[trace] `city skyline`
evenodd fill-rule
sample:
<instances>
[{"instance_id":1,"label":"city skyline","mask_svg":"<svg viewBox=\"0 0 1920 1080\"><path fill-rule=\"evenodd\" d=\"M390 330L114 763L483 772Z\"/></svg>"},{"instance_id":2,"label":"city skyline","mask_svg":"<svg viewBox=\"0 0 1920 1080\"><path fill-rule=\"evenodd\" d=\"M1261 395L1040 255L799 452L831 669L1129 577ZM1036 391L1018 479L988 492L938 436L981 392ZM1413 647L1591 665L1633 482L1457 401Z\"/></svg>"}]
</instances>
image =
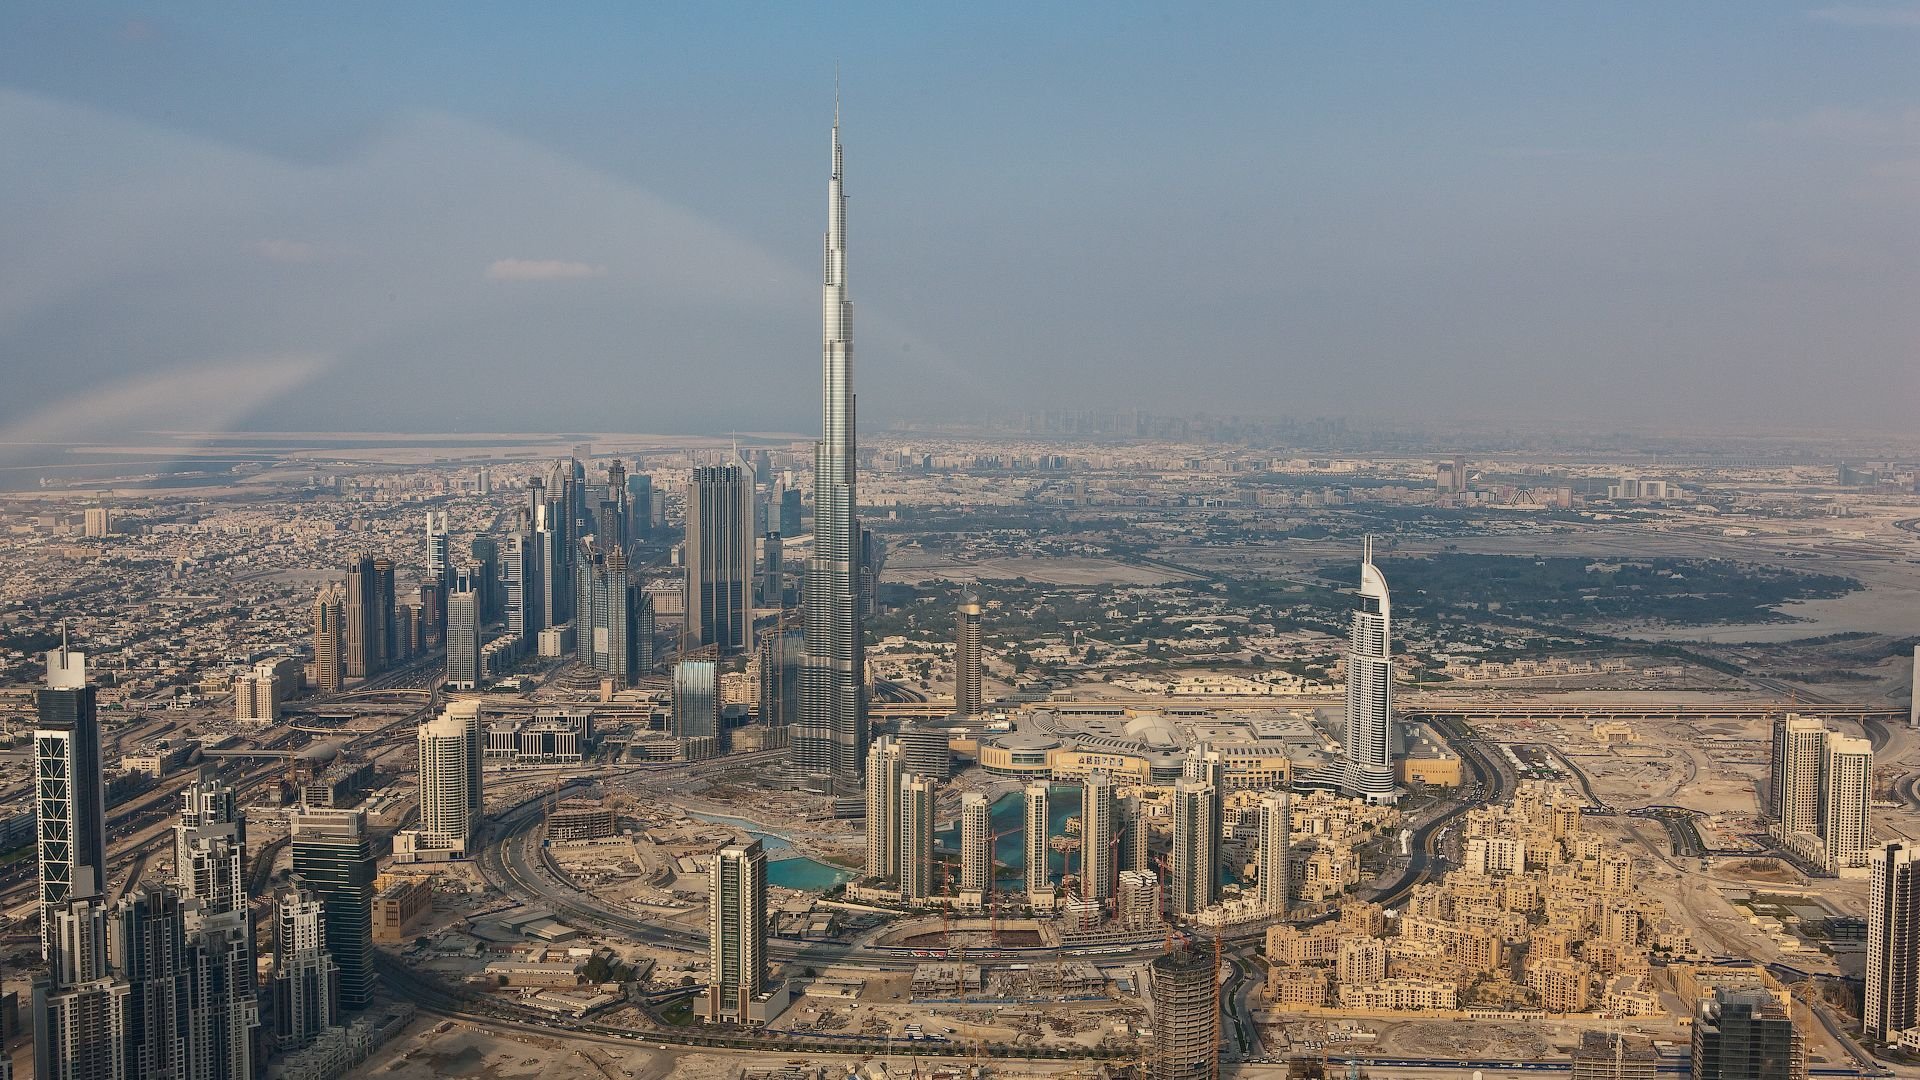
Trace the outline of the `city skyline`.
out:
<instances>
[{"instance_id":1,"label":"city skyline","mask_svg":"<svg viewBox=\"0 0 1920 1080\"><path fill-rule=\"evenodd\" d=\"M1920 251L1920 73L1837 39L1920 41L1920 0L1806 9L1769 4L1598 10L1253 7L766 11L577 8L558 21L431 0L354 25L271 10L137 14L86 1L0 13L0 129L33 167L0 174L20 213L0 225L0 344L10 396L0 402L0 902L0 1007L26 1005L0 1063L51 1080L336 1080L375 1064L398 1080L577 1060L604 1074L704 1075L956 1071L1184 1080L1362 1072L1768 1080L1900 1074L1920 1045L1920 637L1920 437L1870 434L1920 387L1908 236ZM819 149L788 155L797 125L829 134L826 219L811 272L789 241L818 224ZM817 370L795 321L819 284ZM621 434L622 424L728 430L726 438ZM859 244L862 363L856 385L852 245ZM300 430L343 408L374 433ZM217 91L268 82L243 110Z\"/></svg>"}]
</instances>

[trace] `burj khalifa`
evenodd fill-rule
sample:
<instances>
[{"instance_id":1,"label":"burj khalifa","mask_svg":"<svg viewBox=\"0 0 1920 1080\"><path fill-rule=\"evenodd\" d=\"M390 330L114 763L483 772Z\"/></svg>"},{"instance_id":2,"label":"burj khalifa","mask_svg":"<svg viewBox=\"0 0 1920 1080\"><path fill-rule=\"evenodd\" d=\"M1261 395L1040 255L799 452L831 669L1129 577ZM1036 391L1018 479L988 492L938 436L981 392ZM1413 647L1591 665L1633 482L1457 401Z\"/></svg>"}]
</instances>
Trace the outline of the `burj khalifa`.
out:
<instances>
[{"instance_id":1,"label":"burj khalifa","mask_svg":"<svg viewBox=\"0 0 1920 1080\"><path fill-rule=\"evenodd\" d=\"M864 810L864 769L868 740L862 616L857 598L859 529L856 517L856 446L852 308L846 284L846 210L837 101L832 135L828 225L824 246L822 371L823 407L822 436L815 449L813 545L806 572L803 597L805 657L800 678L799 722L790 737L790 763L797 780L808 789L834 795L838 812L856 817Z\"/></svg>"}]
</instances>

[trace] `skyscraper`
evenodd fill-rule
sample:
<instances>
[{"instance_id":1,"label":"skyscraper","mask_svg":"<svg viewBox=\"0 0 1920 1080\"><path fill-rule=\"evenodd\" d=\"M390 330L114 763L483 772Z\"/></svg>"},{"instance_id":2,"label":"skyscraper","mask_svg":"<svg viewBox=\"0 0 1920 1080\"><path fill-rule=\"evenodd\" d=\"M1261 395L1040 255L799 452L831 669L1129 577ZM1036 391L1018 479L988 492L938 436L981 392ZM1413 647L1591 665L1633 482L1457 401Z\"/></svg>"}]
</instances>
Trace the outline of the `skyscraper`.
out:
<instances>
[{"instance_id":1,"label":"skyscraper","mask_svg":"<svg viewBox=\"0 0 1920 1080\"><path fill-rule=\"evenodd\" d=\"M293 872L322 902L325 911L327 947L340 971L340 1005L347 1010L358 1010L369 1004L373 991L371 907L376 866L362 811L302 811L293 815L291 829Z\"/></svg>"},{"instance_id":2,"label":"skyscraper","mask_svg":"<svg viewBox=\"0 0 1920 1080\"><path fill-rule=\"evenodd\" d=\"M653 496L652 479L650 475L638 471L640 462L636 461L635 471L626 475L627 499L629 518L629 537L635 539L645 539L650 537L653 525L652 510Z\"/></svg>"},{"instance_id":3,"label":"skyscraper","mask_svg":"<svg viewBox=\"0 0 1920 1080\"><path fill-rule=\"evenodd\" d=\"M832 132L828 223L824 253L822 362L823 390L822 436L815 449L813 546L805 577L804 620L807 657L802 676L800 722L792 741L792 764L809 787L836 795L836 810L849 816L861 809L867 730L863 622L857 602L859 546L852 306L847 293L846 216L838 108Z\"/></svg>"},{"instance_id":4,"label":"skyscraper","mask_svg":"<svg viewBox=\"0 0 1920 1080\"><path fill-rule=\"evenodd\" d=\"M1347 663L1346 728L1347 793L1377 803L1392 803L1398 798L1392 756L1391 702L1392 682L1390 594L1384 577L1371 561L1371 536L1365 540L1357 605L1352 615Z\"/></svg>"},{"instance_id":5,"label":"skyscraper","mask_svg":"<svg viewBox=\"0 0 1920 1080\"><path fill-rule=\"evenodd\" d=\"M687 637L693 646L715 646L721 655L732 655L751 649L752 611L752 581L755 558L752 521L752 474L742 464L728 464L695 468L687 492L685 561L688 582Z\"/></svg>"},{"instance_id":6,"label":"skyscraper","mask_svg":"<svg viewBox=\"0 0 1920 1080\"><path fill-rule=\"evenodd\" d=\"M446 681L451 690L477 690L482 684L481 658L481 603L480 580L477 568L463 567L452 579L447 601L446 662Z\"/></svg>"},{"instance_id":7,"label":"skyscraper","mask_svg":"<svg viewBox=\"0 0 1920 1080\"><path fill-rule=\"evenodd\" d=\"M304 1047L328 1027L336 1023L339 1015L339 970L326 946L326 926L322 900L293 883L282 888L274 899L274 962L271 976L274 1002L275 1043L281 1050Z\"/></svg>"},{"instance_id":8,"label":"skyscraper","mask_svg":"<svg viewBox=\"0 0 1920 1080\"><path fill-rule=\"evenodd\" d=\"M125 979L114 976L109 963L109 914L91 869L82 867L71 897L42 913L53 921L42 930L49 943L49 974L33 983L31 994L34 1034L35 1076L55 1080L120 1080L128 1076L128 1023L132 988Z\"/></svg>"},{"instance_id":9,"label":"skyscraper","mask_svg":"<svg viewBox=\"0 0 1920 1080\"><path fill-rule=\"evenodd\" d=\"M955 712L965 716L978 715L983 709L981 638L982 607L977 597L969 595L963 601L958 610L955 643Z\"/></svg>"},{"instance_id":10,"label":"skyscraper","mask_svg":"<svg viewBox=\"0 0 1920 1080\"><path fill-rule=\"evenodd\" d=\"M1126 833L1121 847L1120 870L1125 871L1150 872L1152 868L1150 844L1151 830L1144 801L1138 794L1123 800Z\"/></svg>"},{"instance_id":11,"label":"skyscraper","mask_svg":"<svg viewBox=\"0 0 1920 1080\"><path fill-rule=\"evenodd\" d=\"M906 773L901 782L898 814L900 851L898 866L901 898L909 903L923 901L932 895L934 890L932 854L932 843L935 803L934 785L926 778Z\"/></svg>"},{"instance_id":12,"label":"skyscraper","mask_svg":"<svg viewBox=\"0 0 1920 1080\"><path fill-rule=\"evenodd\" d=\"M393 560L385 556L375 556L372 562L372 580L374 599L371 615L373 623L368 630L369 639L377 646L378 660L373 673L385 670L393 666L402 658L401 645L395 620L396 595Z\"/></svg>"},{"instance_id":13,"label":"skyscraper","mask_svg":"<svg viewBox=\"0 0 1920 1080\"><path fill-rule=\"evenodd\" d=\"M784 603L784 579L782 538L778 532L768 532L761 537L760 583L760 601L763 608L780 609Z\"/></svg>"},{"instance_id":14,"label":"skyscraper","mask_svg":"<svg viewBox=\"0 0 1920 1080\"><path fill-rule=\"evenodd\" d=\"M1049 812L1050 786L1043 780L1029 784L1024 790L1024 869L1028 902L1035 907L1052 908L1055 894L1050 879Z\"/></svg>"},{"instance_id":15,"label":"skyscraper","mask_svg":"<svg viewBox=\"0 0 1920 1080\"><path fill-rule=\"evenodd\" d=\"M720 705L716 662L709 660L683 660L674 665L672 701L672 734L679 739L717 737L720 729L719 713Z\"/></svg>"},{"instance_id":16,"label":"skyscraper","mask_svg":"<svg viewBox=\"0 0 1920 1080\"><path fill-rule=\"evenodd\" d=\"M97 888L106 883L104 799L96 688L87 681L85 655L68 649L63 630L62 646L47 653L46 687L37 692L38 721L33 736L37 848L42 954L51 960L53 911L82 895L74 887L83 878Z\"/></svg>"},{"instance_id":17,"label":"skyscraper","mask_svg":"<svg viewBox=\"0 0 1920 1080\"><path fill-rule=\"evenodd\" d=\"M1183 765L1183 775L1190 780L1207 785L1212 791L1211 818L1213 829L1210 839L1209 861L1213 869L1213 876L1208 880L1205 904L1211 904L1220 898L1219 874L1224 867L1223 839L1225 818L1225 761L1222 754L1206 743L1190 749Z\"/></svg>"},{"instance_id":18,"label":"skyscraper","mask_svg":"<svg viewBox=\"0 0 1920 1080\"><path fill-rule=\"evenodd\" d=\"M1830 731L1821 719L1788 713L1773 721L1769 809L1776 822L1772 831L1793 851L1833 872L1865 866L1870 839L1869 815L1872 786L1872 747L1870 741Z\"/></svg>"},{"instance_id":19,"label":"skyscraper","mask_svg":"<svg viewBox=\"0 0 1920 1080\"><path fill-rule=\"evenodd\" d=\"M963 893L977 893L983 896L993 889L993 840L989 801L982 792L966 792L961 798L961 876L960 887Z\"/></svg>"},{"instance_id":20,"label":"skyscraper","mask_svg":"<svg viewBox=\"0 0 1920 1080\"><path fill-rule=\"evenodd\" d=\"M1817 833L1819 829L1820 803L1820 778L1827 732L1822 720L1790 713L1774 718L1771 763L1771 810L1783 833Z\"/></svg>"},{"instance_id":21,"label":"skyscraper","mask_svg":"<svg viewBox=\"0 0 1920 1080\"><path fill-rule=\"evenodd\" d=\"M1895 840L1871 852L1867 955L1864 979L1863 1031L1872 1040L1891 1042L1899 1033L1920 1024L1920 849Z\"/></svg>"},{"instance_id":22,"label":"skyscraper","mask_svg":"<svg viewBox=\"0 0 1920 1080\"><path fill-rule=\"evenodd\" d=\"M449 578L453 569L450 559L450 537L448 531L448 520L446 512L429 510L426 514L426 572L430 579L444 584Z\"/></svg>"},{"instance_id":23,"label":"skyscraper","mask_svg":"<svg viewBox=\"0 0 1920 1080\"><path fill-rule=\"evenodd\" d=\"M575 622L576 634L576 656L593 670L612 679L616 687L626 688L638 677L635 634L636 613L633 606L645 595L630 575L625 548L604 546L597 536L582 542L577 553Z\"/></svg>"},{"instance_id":24,"label":"skyscraper","mask_svg":"<svg viewBox=\"0 0 1920 1080\"><path fill-rule=\"evenodd\" d=\"M250 1080L254 1072L254 1033L259 1024L252 929L245 876L246 823L232 788L205 769L183 792L181 815L175 827L175 883L182 900L192 1034L189 1044L189 1076L196 1080Z\"/></svg>"},{"instance_id":25,"label":"skyscraper","mask_svg":"<svg viewBox=\"0 0 1920 1080\"><path fill-rule=\"evenodd\" d=\"M1288 912L1291 884L1290 844L1291 834L1291 792L1283 789L1264 793L1262 797L1258 854L1258 893L1261 909L1269 914L1283 916Z\"/></svg>"},{"instance_id":26,"label":"skyscraper","mask_svg":"<svg viewBox=\"0 0 1920 1080\"><path fill-rule=\"evenodd\" d=\"M1220 1052L1219 1011L1216 988L1217 972L1212 956L1193 948L1179 948L1155 958L1150 965L1153 1006L1151 1055L1148 1074L1151 1080L1213 1080L1217 1077Z\"/></svg>"},{"instance_id":27,"label":"skyscraper","mask_svg":"<svg viewBox=\"0 0 1920 1080\"><path fill-rule=\"evenodd\" d=\"M498 622L503 619L503 600L500 584L502 571L499 541L489 536L475 536L469 544L470 564L477 569L476 588L480 595L480 622L484 625ZM440 593L444 597L447 591L444 586Z\"/></svg>"},{"instance_id":28,"label":"skyscraper","mask_svg":"<svg viewBox=\"0 0 1920 1080\"><path fill-rule=\"evenodd\" d=\"M1115 854L1117 838L1115 792L1111 776L1104 769L1090 772L1083 787L1081 809L1081 866L1080 897L1105 905L1111 896L1116 878Z\"/></svg>"},{"instance_id":29,"label":"skyscraper","mask_svg":"<svg viewBox=\"0 0 1920 1080\"><path fill-rule=\"evenodd\" d=\"M180 898L171 890L142 885L115 906L111 916L109 953L116 973L129 983L127 1077L190 1077L190 1039L197 1034L190 1004L186 933Z\"/></svg>"},{"instance_id":30,"label":"skyscraper","mask_svg":"<svg viewBox=\"0 0 1920 1080\"><path fill-rule=\"evenodd\" d=\"M796 630L789 630L784 622L762 637L759 648L759 721L767 726L786 729L796 722L799 712L799 689L804 660L804 643L802 635Z\"/></svg>"},{"instance_id":31,"label":"skyscraper","mask_svg":"<svg viewBox=\"0 0 1920 1080\"><path fill-rule=\"evenodd\" d=\"M710 980L701 1015L710 1021L740 1023L765 1022L767 1015L753 1016L752 1004L767 988L767 920L766 857L759 839L722 848L713 858L710 869L709 946Z\"/></svg>"},{"instance_id":32,"label":"skyscraper","mask_svg":"<svg viewBox=\"0 0 1920 1080\"><path fill-rule=\"evenodd\" d=\"M1803 1038L1784 1003L1767 989L1734 990L1720 988L1698 1003L1692 1026L1691 1049L1693 1080L1807 1080L1808 1064Z\"/></svg>"},{"instance_id":33,"label":"skyscraper","mask_svg":"<svg viewBox=\"0 0 1920 1080\"><path fill-rule=\"evenodd\" d=\"M344 675L349 678L366 678L385 670L394 647L392 621L394 595L392 560L362 552L348 568L345 591Z\"/></svg>"},{"instance_id":34,"label":"skyscraper","mask_svg":"<svg viewBox=\"0 0 1920 1080\"><path fill-rule=\"evenodd\" d=\"M1832 733L1827 737L1822 773L1821 809L1822 841L1828 869L1834 871L1866 864L1870 842L1870 805L1873 788L1873 752L1870 740Z\"/></svg>"},{"instance_id":35,"label":"skyscraper","mask_svg":"<svg viewBox=\"0 0 1920 1080\"><path fill-rule=\"evenodd\" d=\"M517 643L516 648L523 651L531 649L543 627L544 604L540 592L542 580L539 538L533 530L530 519L522 518L508 536L501 574L507 632Z\"/></svg>"},{"instance_id":36,"label":"skyscraper","mask_svg":"<svg viewBox=\"0 0 1920 1080\"><path fill-rule=\"evenodd\" d=\"M900 789L904 771L902 750L892 737L883 735L871 742L866 765L865 830L866 850L865 871L870 879L895 879L898 873L900 843L899 832Z\"/></svg>"},{"instance_id":37,"label":"skyscraper","mask_svg":"<svg viewBox=\"0 0 1920 1080\"><path fill-rule=\"evenodd\" d=\"M422 723L417 731L420 814L416 852L435 852L447 858L466 858L472 851L472 841L477 832L474 791L481 766L476 754L482 750L474 736L479 727L477 699L451 701L441 714Z\"/></svg>"},{"instance_id":38,"label":"skyscraper","mask_svg":"<svg viewBox=\"0 0 1920 1080\"><path fill-rule=\"evenodd\" d=\"M344 592L336 582L322 587L316 597L312 610L313 650L313 685L316 690L324 692L338 691L344 684Z\"/></svg>"},{"instance_id":39,"label":"skyscraper","mask_svg":"<svg viewBox=\"0 0 1920 1080\"><path fill-rule=\"evenodd\" d=\"M1219 823L1214 815L1216 802L1214 785L1183 777L1175 783L1173 798L1173 856L1167 885L1170 913L1179 916L1194 915L1208 907L1217 896L1219 868L1215 860L1216 841L1220 831Z\"/></svg>"}]
</instances>

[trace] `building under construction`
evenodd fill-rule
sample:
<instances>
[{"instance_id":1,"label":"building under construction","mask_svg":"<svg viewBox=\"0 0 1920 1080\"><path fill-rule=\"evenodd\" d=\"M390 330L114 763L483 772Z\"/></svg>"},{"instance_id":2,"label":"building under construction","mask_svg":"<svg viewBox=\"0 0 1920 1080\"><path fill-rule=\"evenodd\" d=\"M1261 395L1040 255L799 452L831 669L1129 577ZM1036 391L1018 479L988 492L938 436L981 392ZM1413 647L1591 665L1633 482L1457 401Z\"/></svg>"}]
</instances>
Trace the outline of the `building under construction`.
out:
<instances>
[{"instance_id":1,"label":"building under construction","mask_svg":"<svg viewBox=\"0 0 1920 1080\"><path fill-rule=\"evenodd\" d=\"M1154 959L1150 966L1152 982L1152 1051L1149 1075L1152 1080L1217 1080L1219 1056L1219 1010L1216 961L1210 952L1178 947Z\"/></svg>"},{"instance_id":2,"label":"building under construction","mask_svg":"<svg viewBox=\"0 0 1920 1080\"><path fill-rule=\"evenodd\" d=\"M1630 1039L1624 1035L1595 1031L1583 1032L1581 1044L1572 1055L1571 1080L1655 1080L1659 1058L1650 1041L1643 1039Z\"/></svg>"},{"instance_id":3,"label":"building under construction","mask_svg":"<svg viewBox=\"0 0 1920 1080\"><path fill-rule=\"evenodd\" d=\"M609 838L616 834L616 818L614 810L600 800L574 798L561 801L551 809L547 816L547 835L549 840L555 842L583 841Z\"/></svg>"}]
</instances>

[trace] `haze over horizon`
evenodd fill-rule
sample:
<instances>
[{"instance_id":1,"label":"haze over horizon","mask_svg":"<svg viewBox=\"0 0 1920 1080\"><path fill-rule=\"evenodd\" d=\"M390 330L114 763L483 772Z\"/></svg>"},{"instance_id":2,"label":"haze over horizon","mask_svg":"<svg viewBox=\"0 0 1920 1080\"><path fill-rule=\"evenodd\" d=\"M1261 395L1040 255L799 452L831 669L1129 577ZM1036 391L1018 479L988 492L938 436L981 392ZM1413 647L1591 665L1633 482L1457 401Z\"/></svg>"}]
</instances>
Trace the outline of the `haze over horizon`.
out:
<instances>
[{"instance_id":1,"label":"haze over horizon","mask_svg":"<svg viewBox=\"0 0 1920 1080\"><path fill-rule=\"evenodd\" d=\"M776 8L576 6L555 17L512 6L425 3L354 10L214 4L158 13L136 5L21 3L0 12L0 193L13 211L0 221L0 442L94 439L131 430L818 431L819 277L835 62L840 63L861 422L870 432L895 419L1080 407L1235 413L1806 430L1910 427L1920 367L1920 3L1561 7L1243 6L1194 14L1134 5Z\"/></svg>"}]
</instances>

